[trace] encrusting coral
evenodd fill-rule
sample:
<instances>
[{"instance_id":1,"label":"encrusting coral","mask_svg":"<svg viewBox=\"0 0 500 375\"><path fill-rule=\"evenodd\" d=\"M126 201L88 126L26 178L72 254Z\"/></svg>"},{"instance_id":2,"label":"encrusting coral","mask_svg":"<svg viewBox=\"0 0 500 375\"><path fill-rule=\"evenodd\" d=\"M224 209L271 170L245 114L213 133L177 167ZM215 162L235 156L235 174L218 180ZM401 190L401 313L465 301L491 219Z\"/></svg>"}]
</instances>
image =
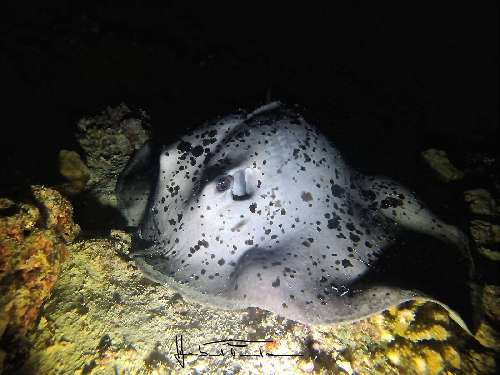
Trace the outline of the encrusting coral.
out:
<instances>
[{"instance_id":1,"label":"encrusting coral","mask_svg":"<svg viewBox=\"0 0 500 375\"><path fill-rule=\"evenodd\" d=\"M69 202L55 190L41 186L32 186L31 190L35 203L18 203L6 198L0 198L0 331L2 358L12 366L24 350L22 343L28 332L36 326L41 307L47 301L58 278L63 260L67 257L67 245L75 239L81 229L72 221L73 209ZM18 344L15 348L13 342Z\"/></svg>"}]
</instances>

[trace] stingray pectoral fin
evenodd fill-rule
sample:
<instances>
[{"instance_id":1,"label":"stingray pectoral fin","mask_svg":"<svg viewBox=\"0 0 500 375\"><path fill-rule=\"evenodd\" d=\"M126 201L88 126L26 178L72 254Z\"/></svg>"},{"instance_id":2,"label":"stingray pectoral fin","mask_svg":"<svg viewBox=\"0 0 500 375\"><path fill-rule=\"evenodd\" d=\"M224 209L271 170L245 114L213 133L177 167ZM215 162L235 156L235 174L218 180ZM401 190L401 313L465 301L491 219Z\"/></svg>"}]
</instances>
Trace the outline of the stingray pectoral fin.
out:
<instances>
[{"instance_id":1,"label":"stingray pectoral fin","mask_svg":"<svg viewBox=\"0 0 500 375\"><path fill-rule=\"evenodd\" d=\"M132 156L127 165L120 175L117 184L116 191L118 203L118 208L127 221L129 226L137 226L140 222L144 214L157 173L158 165L157 160L155 163L153 149L151 143L147 143Z\"/></svg>"},{"instance_id":2,"label":"stingray pectoral fin","mask_svg":"<svg viewBox=\"0 0 500 375\"><path fill-rule=\"evenodd\" d=\"M417 292L389 287L381 286L355 290L343 286L338 288L326 287L316 280L305 276L298 264L289 268L297 271L292 278L285 276L275 267L263 267L258 261L251 264L247 264L244 269L240 269L236 283L237 289L230 291L230 297L235 300L244 301L245 304L271 311L288 318L306 324L333 324L357 321L384 310L391 306L413 299L420 296Z\"/></svg>"},{"instance_id":3,"label":"stingray pectoral fin","mask_svg":"<svg viewBox=\"0 0 500 375\"><path fill-rule=\"evenodd\" d=\"M167 282L168 276L161 272L161 259L153 260L144 258L144 255L146 255L147 251L144 251L140 254L134 254L134 259L135 263L142 272L145 277L150 280L156 282L160 284L166 284Z\"/></svg>"},{"instance_id":4,"label":"stingray pectoral fin","mask_svg":"<svg viewBox=\"0 0 500 375\"><path fill-rule=\"evenodd\" d=\"M380 214L394 221L407 229L426 234L463 249L467 247L468 239L461 230L454 226L444 222L424 205L412 191L392 179L380 176L375 177L367 177L358 176L358 181L361 193L359 199L364 202L372 208L375 207Z\"/></svg>"},{"instance_id":5,"label":"stingray pectoral fin","mask_svg":"<svg viewBox=\"0 0 500 375\"><path fill-rule=\"evenodd\" d=\"M447 311L451 319L472 336L471 331L459 314L447 305L439 301L417 291L400 289L386 286L374 286L365 290L347 290L327 295L320 288L313 288L309 285L303 285L299 282L291 284L269 269L260 271L258 280L250 280L253 272L241 274L237 284L245 286L232 293L237 300L243 298L246 304L274 312L293 320L306 324L328 325L333 324L347 324L368 318L389 308L410 301L432 302L438 304ZM261 288L262 280L271 281L275 286L279 281L280 287L269 288L264 292Z\"/></svg>"},{"instance_id":6,"label":"stingray pectoral fin","mask_svg":"<svg viewBox=\"0 0 500 375\"><path fill-rule=\"evenodd\" d=\"M234 282L235 288L228 291L228 299L239 301L244 304L269 310L293 320L308 324L329 324L359 320L392 306L420 295L415 292L388 286L360 286L355 289L351 286L352 280L345 285L321 278L308 267L307 256L301 253L294 257L287 259L286 267L282 265L281 261L287 254L288 250L280 249L270 253L263 249L255 249L247 252L236 270L237 275Z\"/></svg>"},{"instance_id":7,"label":"stingray pectoral fin","mask_svg":"<svg viewBox=\"0 0 500 375\"><path fill-rule=\"evenodd\" d=\"M396 306L411 301L416 301L422 304L426 302L431 302L440 306L446 310L450 318L469 334L472 335L471 331L466 323L459 313L446 304L417 290L413 290L399 289L395 287L376 285L369 288L363 291L358 290L354 290L351 296L347 296L351 301L347 303L356 310L353 314L353 320L358 320L366 318L379 313L391 307ZM345 321L339 322L344 323Z\"/></svg>"},{"instance_id":8,"label":"stingray pectoral fin","mask_svg":"<svg viewBox=\"0 0 500 375\"><path fill-rule=\"evenodd\" d=\"M347 295L339 298L346 298L345 303L350 309L356 308L350 312L351 318L338 321L335 316L332 322L342 324L364 319L384 311L391 307L396 306L409 301L416 301L421 303L430 302L437 304L446 310L450 318L469 334L473 335L466 323L458 313L450 307L442 302L426 295L418 291L399 289L383 286L374 286L363 292L355 291L351 295Z\"/></svg>"}]
</instances>

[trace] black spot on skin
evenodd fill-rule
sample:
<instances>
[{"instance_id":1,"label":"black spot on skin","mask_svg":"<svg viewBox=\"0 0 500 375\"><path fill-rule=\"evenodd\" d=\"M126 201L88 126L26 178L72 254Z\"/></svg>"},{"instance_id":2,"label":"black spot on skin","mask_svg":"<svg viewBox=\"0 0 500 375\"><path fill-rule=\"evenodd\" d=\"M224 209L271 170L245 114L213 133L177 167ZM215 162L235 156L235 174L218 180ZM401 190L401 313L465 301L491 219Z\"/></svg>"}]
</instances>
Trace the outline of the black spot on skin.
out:
<instances>
[{"instance_id":1,"label":"black spot on skin","mask_svg":"<svg viewBox=\"0 0 500 375\"><path fill-rule=\"evenodd\" d=\"M211 138L209 139L204 139L202 142L203 146L207 146L216 142L216 138Z\"/></svg>"},{"instance_id":2,"label":"black spot on skin","mask_svg":"<svg viewBox=\"0 0 500 375\"><path fill-rule=\"evenodd\" d=\"M177 149L180 151L185 152L189 152L191 149L191 143L183 141L182 141L178 144Z\"/></svg>"},{"instance_id":3,"label":"black spot on skin","mask_svg":"<svg viewBox=\"0 0 500 375\"><path fill-rule=\"evenodd\" d=\"M253 245L253 240L246 240L245 243L247 245Z\"/></svg>"},{"instance_id":4,"label":"black spot on skin","mask_svg":"<svg viewBox=\"0 0 500 375\"><path fill-rule=\"evenodd\" d=\"M302 245L306 247L310 247L311 245L308 241L304 241L303 243L302 241Z\"/></svg>"},{"instance_id":5,"label":"black spot on skin","mask_svg":"<svg viewBox=\"0 0 500 375\"><path fill-rule=\"evenodd\" d=\"M342 259L342 264L344 268L353 267L352 263L349 260L345 259L343 261Z\"/></svg>"},{"instance_id":6,"label":"black spot on skin","mask_svg":"<svg viewBox=\"0 0 500 375\"><path fill-rule=\"evenodd\" d=\"M312 194L309 192L302 192L301 197L303 201L308 202L312 200L313 200Z\"/></svg>"},{"instance_id":7,"label":"black spot on skin","mask_svg":"<svg viewBox=\"0 0 500 375\"><path fill-rule=\"evenodd\" d=\"M225 264L225 260L222 258L220 259L219 259L217 263L221 266Z\"/></svg>"},{"instance_id":8,"label":"black spot on skin","mask_svg":"<svg viewBox=\"0 0 500 375\"><path fill-rule=\"evenodd\" d=\"M337 184L333 184L331 189L332 193L333 196L339 198L343 198L345 194L345 189L341 187L341 186Z\"/></svg>"},{"instance_id":9,"label":"black spot on skin","mask_svg":"<svg viewBox=\"0 0 500 375\"><path fill-rule=\"evenodd\" d=\"M191 153L194 157L198 157L202 155L204 150L202 146L200 145L199 145L191 149Z\"/></svg>"},{"instance_id":10,"label":"black spot on skin","mask_svg":"<svg viewBox=\"0 0 500 375\"><path fill-rule=\"evenodd\" d=\"M255 213L256 207L257 209L257 205L255 202L253 203L249 206L250 211L253 213Z\"/></svg>"},{"instance_id":11,"label":"black spot on skin","mask_svg":"<svg viewBox=\"0 0 500 375\"><path fill-rule=\"evenodd\" d=\"M333 213L332 218L328 220L328 228L330 229L334 229L341 230L340 225L340 218L337 214Z\"/></svg>"},{"instance_id":12,"label":"black spot on skin","mask_svg":"<svg viewBox=\"0 0 500 375\"><path fill-rule=\"evenodd\" d=\"M280 280L278 276L274 282L272 282L272 287L276 288L280 286Z\"/></svg>"},{"instance_id":13,"label":"black spot on skin","mask_svg":"<svg viewBox=\"0 0 500 375\"><path fill-rule=\"evenodd\" d=\"M360 241L360 237L357 235L351 232L349 235L350 239L354 242L358 242Z\"/></svg>"}]
</instances>

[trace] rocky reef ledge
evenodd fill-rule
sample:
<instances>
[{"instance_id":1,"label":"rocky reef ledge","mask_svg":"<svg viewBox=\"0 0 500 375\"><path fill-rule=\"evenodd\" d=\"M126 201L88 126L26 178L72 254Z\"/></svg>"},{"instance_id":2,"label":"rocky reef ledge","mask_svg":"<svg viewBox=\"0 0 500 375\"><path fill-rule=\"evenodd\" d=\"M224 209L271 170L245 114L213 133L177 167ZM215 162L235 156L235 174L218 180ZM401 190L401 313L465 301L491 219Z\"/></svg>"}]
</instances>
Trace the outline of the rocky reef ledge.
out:
<instances>
[{"instance_id":1,"label":"rocky reef ledge","mask_svg":"<svg viewBox=\"0 0 500 375\"><path fill-rule=\"evenodd\" d=\"M498 341L470 336L438 305L421 300L403 304L356 323L328 326L306 326L258 309L227 311L208 308L184 299L172 289L147 281L127 255L132 241L127 233L114 229L107 239L91 239L73 242L80 228L71 219L72 210L67 200L54 190L37 186L32 188L35 203L21 203L1 198L0 240L2 295L0 307L2 343L0 362L5 373L59 374L64 373L96 374L203 373L277 373L355 374L359 373L472 374L496 373L495 355L499 350ZM490 286L483 299L491 322L498 317L498 300L490 295L498 290ZM206 344L217 340L264 340L268 341L248 343L246 347L234 346L238 341ZM184 352L194 355L179 356L181 335Z\"/></svg>"}]
</instances>

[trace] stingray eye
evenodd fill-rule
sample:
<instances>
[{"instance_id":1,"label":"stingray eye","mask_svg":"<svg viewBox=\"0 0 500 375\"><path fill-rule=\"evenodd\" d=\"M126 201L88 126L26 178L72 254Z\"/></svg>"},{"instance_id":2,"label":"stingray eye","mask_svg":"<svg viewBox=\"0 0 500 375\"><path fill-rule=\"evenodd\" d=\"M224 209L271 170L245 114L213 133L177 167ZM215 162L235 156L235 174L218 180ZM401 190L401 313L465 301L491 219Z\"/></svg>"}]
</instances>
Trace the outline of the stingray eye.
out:
<instances>
[{"instance_id":1,"label":"stingray eye","mask_svg":"<svg viewBox=\"0 0 500 375\"><path fill-rule=\"evenodd\" d=\"M221 176L216 179L216 190L220 192L222 192L228 190L231 186L233 181L233 177L229 175L223 175L225 176Z\"/></svg>"}]
</instances>

